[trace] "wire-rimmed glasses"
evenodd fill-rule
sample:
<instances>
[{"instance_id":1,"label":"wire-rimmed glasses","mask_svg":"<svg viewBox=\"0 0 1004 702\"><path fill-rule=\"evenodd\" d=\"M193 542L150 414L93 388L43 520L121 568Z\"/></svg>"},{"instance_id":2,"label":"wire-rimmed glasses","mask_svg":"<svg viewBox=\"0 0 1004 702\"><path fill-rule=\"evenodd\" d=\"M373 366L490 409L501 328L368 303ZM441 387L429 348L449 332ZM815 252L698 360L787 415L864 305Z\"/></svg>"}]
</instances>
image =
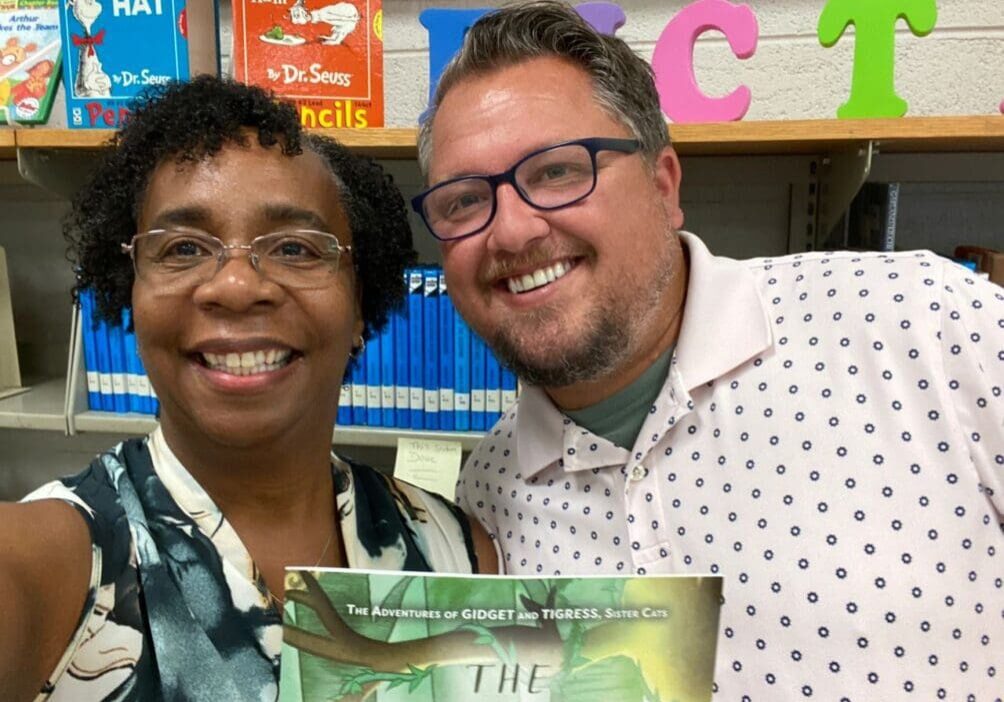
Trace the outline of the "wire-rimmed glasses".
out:
<instances>
[{"instance_id":1,"label":"wire-rimmed glasses","mask_svg":"<svg viewBox=\"0 0 1004 702\"><path fill-rule=\"evenodd\" d=\"M438 184L412 199L412 207L422 218L432 235L441 241L453 241L478 234L488 227L495 215L497 207L496 192L500 184L509 183L527 204L541 210L557 210L580 201L592 194L597 182L596 154L601 151L613 151L630 154L640 150L640 141L633 139L594 137L559 143L527 154L506 171L493 175L475 175L458 177Z\"/></svg>"},{"instance_id":2,"label":"wire-rimmed glasses","mask_svg":"<svg viewBox=\"0 0 1004 702\"><path fill-rule=\"evenodd\" d=\"M290 289L324 288L335 279L342 254L351 253L351 246L342 246L334 234L306 229L287 229L258 236L248 244L225 245L219 238L197 228L180 227L156 229L134 235L129 244L121 244L121 250L132 258L137 278L166 291L189 289L210 281L235 252L246 253L256 271L270 281Z\"/></svg>"}]
</instances>

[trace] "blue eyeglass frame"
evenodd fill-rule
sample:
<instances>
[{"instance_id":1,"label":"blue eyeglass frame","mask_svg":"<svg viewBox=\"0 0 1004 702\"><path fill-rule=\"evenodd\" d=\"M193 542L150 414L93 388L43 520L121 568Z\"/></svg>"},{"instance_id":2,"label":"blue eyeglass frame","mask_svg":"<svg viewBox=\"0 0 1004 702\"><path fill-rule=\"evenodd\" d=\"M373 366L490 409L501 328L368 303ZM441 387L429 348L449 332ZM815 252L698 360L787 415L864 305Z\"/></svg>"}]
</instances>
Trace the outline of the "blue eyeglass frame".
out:
<instances>
[{"instance_id":1,"label":"blue eyeglass frame","mask_svg":"<svg viewBox=\"0 0 1004 702\"><path fill-rule=\"evenodd\" d=\"M595 189L598 178L596 159L599 151L614 151L631 155L641 149L641 142L637 139L593 137L557 143L531 152L520 159L507 170L493 175L475 175L463 176L445 181L424 191L411 199L412 209L420 215L428 231L439 241L450 242L462 240L481 233L493 222L497 209L497 188L503 184L510 184L522 200L532 207L542 211L551 211L568 207L587 198ZM532 202L516 181L515 172L525 162L543 153L559 148L576 145L584 147L590 155L593 177L591 186L584 194L562 205L547 207L540 206ZM492 195L492 204L490 213L484 225L469 233L455 237L443 238L436 233L425 214L423 204L427 196L441 188L468 180L486 181L489 185Z\"/></svg>"}]
</instances>

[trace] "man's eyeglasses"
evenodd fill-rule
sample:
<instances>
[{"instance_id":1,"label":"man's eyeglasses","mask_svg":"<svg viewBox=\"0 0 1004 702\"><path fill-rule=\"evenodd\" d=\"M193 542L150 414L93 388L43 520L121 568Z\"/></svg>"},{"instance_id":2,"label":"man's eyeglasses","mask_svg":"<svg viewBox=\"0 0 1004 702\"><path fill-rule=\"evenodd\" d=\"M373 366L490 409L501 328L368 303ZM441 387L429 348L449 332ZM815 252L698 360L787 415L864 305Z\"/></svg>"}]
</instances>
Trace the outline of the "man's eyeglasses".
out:
<instances>
[{"instance_id":1,"label":"man's eyeglasses","mask_svg":"<svg viewBox=\"0 0 1004 702\"><path fill-rule=\"evenodd\" d=\"M429 231L440 241L453 241L478 234L488 227L495 215L497 207L496 190L502 183L509 183L527 204L541 210L554 210L569 206L589 196L596 187L597 178L596 157L599 151L613 151L630 154L640 150L640 142L633 139L596 137L565 142L544 148L526 155L505 172L493 175L464 176L439 183L411 200L412 208L421 215Z\"/></svg>"},{"instance_id":2,"label":"man's eyeglasses","mask_svg":"<svg viewBox=\"0 0 1004 702\"><path fill-rule=\"evenodd\" d=\"M290 289L313 289L327 287L336 277L340 255L351 252L351 246L342 246L333 234L311 230L291 229L265 234L254 239L248 245L225 245L220 239L201 230L187 227L175 227L168 229L158 229L136 234L129 244L121 244L122 251L132 257L137 278L166 291L187 290L210 281L234 252L246 253L256 271L274 283Z\"/></svg>"}]
</instances>

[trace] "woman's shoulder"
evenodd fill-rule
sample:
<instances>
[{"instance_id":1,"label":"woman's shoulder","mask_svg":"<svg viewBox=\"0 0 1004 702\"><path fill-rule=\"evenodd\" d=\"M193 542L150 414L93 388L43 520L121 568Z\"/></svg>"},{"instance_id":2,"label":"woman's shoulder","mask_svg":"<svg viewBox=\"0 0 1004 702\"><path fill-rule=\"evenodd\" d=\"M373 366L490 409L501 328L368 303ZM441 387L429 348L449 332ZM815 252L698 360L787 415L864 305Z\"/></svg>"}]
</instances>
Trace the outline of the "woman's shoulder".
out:
<instances>
[{"instance_id":1,"label":"woman's shoulder","mask_svg":"<svg viewBox=\"0 0 1004 702\"><path fill-rule=\"evenodd\" d=\"M468 573L476 570L476 560L469 522L463 512L441 496L387 475L370 466L350 459L336 457L336 487L341 497L339 508L344 527L348 509L354 514L355 535L366 552L364 560L385 560L387 552L398 553L401 563L393 567L403 570L424 570ZM388 567L379 563L371 567ZM354 562L353 567L365 567Z\"/></svg>"}]
</instances>

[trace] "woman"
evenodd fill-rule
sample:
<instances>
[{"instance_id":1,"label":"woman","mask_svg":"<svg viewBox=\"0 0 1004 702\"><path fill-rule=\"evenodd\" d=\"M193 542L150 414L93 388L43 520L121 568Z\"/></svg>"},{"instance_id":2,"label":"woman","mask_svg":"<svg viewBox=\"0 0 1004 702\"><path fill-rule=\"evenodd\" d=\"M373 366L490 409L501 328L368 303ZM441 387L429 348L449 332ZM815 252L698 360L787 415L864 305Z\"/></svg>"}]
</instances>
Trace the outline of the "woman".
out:
<instances>
[{"instance_id":1,"label":"woman","mask_svg":"<svg viewBox=\"0 0 1004 702\"><path fill-rule=\"evenodd\" d=\"M498 561L486 536L445 501L331 454L330 443L345 366L401 299L402 269L414 259L402 198L379 167L328 140L302 134L294 110L258 89L203 76L188 84L174 84L141 101L110 152L75 201L67 230L83 287L95 288L100 312L112 321L131 303L138 347L161 407L158 428L147 439L127 441L95 459L84 473L43 487L18 505L0 505L0 596L9 615L0 620L0 698L13 699L108 699L263 700L277 697L284 567L298 565L474 572L495 569Z\"/></svg>"}]
</instances>

